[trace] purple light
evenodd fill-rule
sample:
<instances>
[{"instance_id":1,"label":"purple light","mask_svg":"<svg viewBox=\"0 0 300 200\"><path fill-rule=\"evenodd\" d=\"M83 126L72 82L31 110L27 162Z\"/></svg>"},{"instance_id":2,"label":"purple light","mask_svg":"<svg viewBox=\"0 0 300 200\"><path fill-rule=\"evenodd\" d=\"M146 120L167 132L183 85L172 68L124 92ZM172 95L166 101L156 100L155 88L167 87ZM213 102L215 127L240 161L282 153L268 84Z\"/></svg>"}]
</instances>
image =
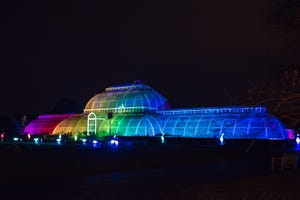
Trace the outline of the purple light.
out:
<instances>
[{"instance_id":1,"label":"purple light","mask_svg":"<svg viewBox=\"0 0 300 200\"><path fill-rule=\"evenodd\" d=\"M60 115L40 115L39 114L38 119L34 120L31 122L26 126L24 131L23 134L40 135L44 133L51 134L57 125L65 119L69 118L70 117L77 116L80 114L64 114Z\"/></svg>"},{"instance_id":2,"label":"purple light","mask_svg":"<svg viewBox=\"0 0 300 200\"><path fill-rule=\"evenodd\" d=\"M295 139L294 134L294 130L292 129L287 129L287 135L288 139L293 139L291 140Z\"/></svg>"},{"instance_id":3,"label":"purple light","mask_svg":"<svg viewBox=\"0 0 300 200\"><path fill-rule=\"evenodd\" d=\"M39 114L38 119L62 119L62 120L70 117L77 116L81 116L81 114L43 114L41 115L40 116Z\"/></svg>"}]
</instances>

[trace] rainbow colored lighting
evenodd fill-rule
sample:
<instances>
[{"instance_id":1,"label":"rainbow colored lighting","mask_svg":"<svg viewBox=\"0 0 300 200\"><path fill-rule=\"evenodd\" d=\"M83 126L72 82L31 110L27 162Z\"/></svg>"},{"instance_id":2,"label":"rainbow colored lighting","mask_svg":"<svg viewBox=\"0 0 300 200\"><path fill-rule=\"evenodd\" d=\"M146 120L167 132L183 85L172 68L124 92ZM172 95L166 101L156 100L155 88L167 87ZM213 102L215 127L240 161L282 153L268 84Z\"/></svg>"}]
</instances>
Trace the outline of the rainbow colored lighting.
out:
<instances>
[{"instance_id":1,"label":"rainbow colored lighting","mask_svg":"<svg viewBox=\"0 0 300 200\"><path fill-rule=\"evenodd\" d=\"M53 131L57 125L65 119L75 116L77 116L80 114L64 114L60 115L40 115L37 120L35 120L29 123L26 127L23 133L24 134L37 135L48 134L46 135L52 134Z\"/></svg>"},{"instance_id":2,"label":"rainbow colored lighting","mask_svg":"<svg viewBox=\"0 0 300 200\"><path fill-rule=\"evenodd\" d=\"M106 113L110 112L119 113L131 113L150 112L154 112L159 109L165 109L169 107L165 98L158 93L157 91L146 85L139 83L136 83L128 85L122 85L110 87L106 88L105 92L96 95L88 101L84 110L84 113L87 114L91 112L100 113Z\"/></svg>"},{"instance_id":3,"label":"rainbow colored lighting","mask_svg":"<svg viewBox=\"0 0 300 200\"><path fill-rule=\"evenodd\" d=\"M31 134L38 134L71 135L75 142L79 138L95 137L98 140L104 137L116 135L119 136L163 136L160 141L165 142L165 137L211 138L219 138L221 143L224 143L224 136L226 139L248 139L283 140L287 138L291 138L291 133L287 131L283 124L273 116L267 113L266 108L261 106L255 107L248 107L238 106L232 107L182 108L169 109L167 100L155 90L139 81L132 84L114 86L106 88L103 92L97 94L88 101L84 110L84 114L58 115L40 115L38 119L30 123L25 129L24 133ZM107 113L112 113L113 118L109 119Z\"/></svg>"}]
</instances>

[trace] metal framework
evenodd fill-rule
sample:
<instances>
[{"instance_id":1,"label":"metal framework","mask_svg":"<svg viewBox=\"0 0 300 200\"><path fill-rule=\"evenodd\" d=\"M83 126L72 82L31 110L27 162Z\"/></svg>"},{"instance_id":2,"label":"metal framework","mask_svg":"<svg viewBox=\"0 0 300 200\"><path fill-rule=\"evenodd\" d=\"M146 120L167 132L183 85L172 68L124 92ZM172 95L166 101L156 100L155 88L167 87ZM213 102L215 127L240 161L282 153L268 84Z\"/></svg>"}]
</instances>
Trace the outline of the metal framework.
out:
<instances>
[{"instance_id":1,"label":"metal framework","mask_svg":"<svg viewBox=\"0 0 300 200\"><path fill-rule=\"evenodd\" d=\"M40 116L38 120L34 121L24 130L31 134L37 134L44 131L50 134L77 134L93 135L100 137L111 135L128 136L153 136L161 134L168 136L176 136L198 138L210 138L221 137L235 139L284 139L288 136L286 130L283 124L273 116L267 113L265 107L244 107L240 106L234 107L217 107L199 108L177 109L169 109L166 99L149 86L139 82L132 84L109 87L103 92L96 95L89 100L85 107L83 115L63 117L59 115L48 117L45 115ZM113 119L107 119L107 113L113 113ZM50 129L46 131L47 127L52 127L52 133Z\"/></svg>"}]
</instances>

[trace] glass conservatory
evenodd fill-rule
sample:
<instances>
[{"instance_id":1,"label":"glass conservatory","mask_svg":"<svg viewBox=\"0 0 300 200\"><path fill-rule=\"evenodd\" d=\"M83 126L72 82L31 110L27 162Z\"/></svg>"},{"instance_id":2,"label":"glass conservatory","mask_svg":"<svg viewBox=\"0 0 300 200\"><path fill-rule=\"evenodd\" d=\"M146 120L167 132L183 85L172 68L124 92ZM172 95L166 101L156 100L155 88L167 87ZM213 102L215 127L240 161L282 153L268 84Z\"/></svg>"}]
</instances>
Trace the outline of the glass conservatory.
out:
<instances>
[{"instance_id":1,"label":"glass conservatory","mask_svg":"<svg viewBox=\"0 0 300 200\"><path fill-rule=\"evenodd\" d=\"M247 108L234 108L230 107L228 108L215 108L213 112L207 108L203 108L202 113L191 110L178 110L174 111L170 110L167 112L159 112L163 115L160 117L162 124L162 129L165 134L176 136L202 138L212 138L216 137L218 138L223 134L225 138L244 139L249 139L253 138L262 139L283 139L286 135L285 127L275 118L269 114L265 113L265 109L263 107ZM194 111L194 115L190 113Z\"/></svg>"},{"instance_id":2,"label":"glass conservatory","mask_svg":"<svg viewBox=\"0 0 300 200\"><path fill-rule=\"evenodd\" d=\"M56 135L63 134L78 135L79 137L81 136L83 137L87 132L87 116L83 115L78 115L80 116L76 116L65 119L58 124L53 131L53 134L58 134Z\"/></svg>"},{"instance_id":3,"label":"glass conservatory","mask_svg":"<svg viewBox=\"0 0 300 200\"><path fill-rule=\"evenodd\" d=\"M39 118L29 123L25 128L23 132L23 134L32 134L36 135L47 134L52 134L53 132L53 131L58 124L65 119L69 118L73 116L77 116L79 114L62 114L52 115L48 115L44 114L46 115L41 115L37 117Z\"/></svg>"},{"instance_id":4,"label":"glass conservatory","mask_svg":"<svg viewBox=\"0 0 300 200\"><path fill-rule=\"evenodd\" d=\"M108 87L104 92L97 94L88 101L85 107L83 114L73 115L62 115L62 117L52 117L44 119L43 116L32 122L26 127L25 132L32 134L39 134L43 132L50 134L68 134L82 136L94 135L99 138L112 135L125 136L154 136L164 134L167 136L198 138L219 138L222 134L225 138L240 139L274 139L281 140L286 139L286 130L283 124L273 116L267 113L265 107L217 107L199 108L177 109L170 109L166 99L151 87L140 82L136 82L131 84Z\"/></svg>"},{"instance_id":5,"label":"glass conservatory","mask_svg":"<svg viewBox=\"0 0 300 200\"><path fill-rule=\"evenodd\" d=\"M84 110L84 113L87 114L91 112L100 113L105 113L109 112L118 113L128 113L135 112L133 113L148 112L154 112L160 109L165 109L169 107L165 98L162 96L155 90L146 85L138 83L138 84L123 85L119 86L108 87L105 91L101 93L96 95L89 100Z\"/></svg>"},{"instance_id":6,"label":"glass conservatory","mask_svg":"<svg viewBox=\"0 0 300 200\"><path fill-rule=\"evenodd\" d=\"M155 134L160 133L162 132L160 124L157 119L153 116L148 114L125 114L121 115L117 115L110 120L105 120L100 123L97 128L97 132L96 133L100 136L108 136L112 134L120 136L155 136Z\"/></svg>"}]
</instances>

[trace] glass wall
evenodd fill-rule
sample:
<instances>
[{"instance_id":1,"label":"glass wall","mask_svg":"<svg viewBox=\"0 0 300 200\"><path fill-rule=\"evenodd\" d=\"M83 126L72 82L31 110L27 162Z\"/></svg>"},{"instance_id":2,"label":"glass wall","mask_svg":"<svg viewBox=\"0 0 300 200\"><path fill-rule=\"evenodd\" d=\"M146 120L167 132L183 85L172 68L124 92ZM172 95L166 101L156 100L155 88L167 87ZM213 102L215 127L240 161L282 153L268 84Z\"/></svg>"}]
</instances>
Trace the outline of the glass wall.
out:
<instances>
[{"instance_id":1,"label":"glass wall","mask_svg":"<svg viewBox=\"0 0 300 200\"><path fill-rule=\"evenodd\" d=\"M79 114L63 114L59 115L41 115L37 118L39 119L34 120L27 125L23 133L24 134L52 134L53 131L57 125L65 119L66 119L73 116L77 116Z\"/></svg>"},{"instance_id":2,"label":"glass wall","mask_svg":"<svg viewBox=\"0 0 300 200\"><path fill-rule=\"evenodd\" d=\"M158 109L163 109L168 107L166 99L162 96L155 90L146 85L134 85L128 85L126 86L119 86L108 88L107 87L106 91L96 95L92 98L89 101L86 105L84 112L87 114L91 112L102 113L112 112L117 113L127 113L150 112L154 112Z\"/></svg>"},{"instance_id":3,"label":"glass wall","mask_svg":"<svg viewBox=\"0 0 300 200\"><path fill-rule=\"evenodd\" d=\"M115 115L112 119L108 119L100 123L97 133L97 136L101 137L110 135L109 134L111 128L111 133L112 135L123 136L153 136L162 132L161 131L160 125L158 121L154 116L147 114L136 114L132 115L128 114L123 114L121 115Z\"/></svg>"},{"instance_id":4,"label":"glass wall","mask_svg":"<svg viewBox=\"0 0 300 200\"><path fill-rule=\"evenodd\" d=\"M190 137L203 138L209 138L220 137L223 132L225 138L233 138L237 139L241 138L248 139L254 138L261 139L286 139L286 131L284 126L274 117L266 113L238 113L233 114L227 113L229 114L214 114L192 115L179 115L161 116L162 128L165 134L176 136Z\"/></svg>"},{"instance_id":5,"label":"glass wall","mask_svg":"<svg viewBox=\"0 0 300 200\"><path fill-rule=\"evenodd\" d=\"M75 135L81 136L79 135L86 135L87 133L87 116L83 115L84 116L79 116L71 117L59 123L56 127L53 132L53 134L57 135L61 134L62 135L68 134L76 136Z\"/></svg>"}]
</instances>

